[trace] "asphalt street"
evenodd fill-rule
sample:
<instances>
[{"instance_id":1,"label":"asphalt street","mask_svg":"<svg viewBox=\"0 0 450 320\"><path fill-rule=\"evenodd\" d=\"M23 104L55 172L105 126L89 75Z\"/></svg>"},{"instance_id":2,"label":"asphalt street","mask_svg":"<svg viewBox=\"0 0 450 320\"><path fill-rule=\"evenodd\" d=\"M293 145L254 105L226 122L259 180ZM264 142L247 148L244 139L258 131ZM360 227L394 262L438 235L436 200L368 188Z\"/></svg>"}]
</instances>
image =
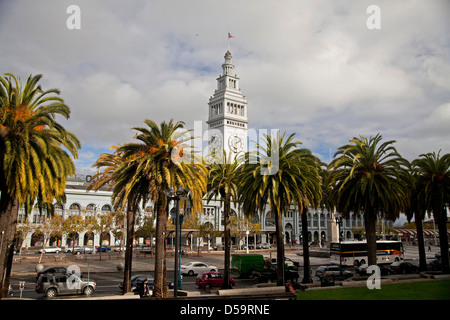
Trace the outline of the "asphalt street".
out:
<instances>
[{"instance_id":1,"label":"asphalt street","mask_svg":"<svg viewBox=\"0 0 450 320\"><path fill-rule=\"evenodd\" d=\"M46 254L42 262L45 268L56 265L64 266L75 265L80 267L84 279L95 280L97 286L94 296L100 297L114 295L120 295L119 283L123 280L123 273L118 270L117 266L124 263L120 253L112 252L102 253L102 261L99 260L99 255L74 255L65 253L55 254ZM23 251L20 260L16 256L13 265L11 281L13 289L13 297L20 297L19 282L26 281L22 294L22 298L38 299L43 297L35 292L36 269L39 254L29 251ZM195 252L181 258L182 264L192 261L201 261L218 267L219 271L223 271L223 252ZM133 274L153 274L154 266L154 259L144 255L135 255L133 259ZM287 249L285 256L300 263L299 276L303 278L303 258L299 249L295 248ZM313 281L319 282L318 278L313 275L319 265L329 265L329 258L312 257L310 259ZM195 284L195 276L183 276L182 290L203 292ZM418 260L418 250L416 246L406 246L405 259L413 262ZM237 283L236 287L242 288L254 286L258 283L252 279L238 279L233 275ZM168 281L173 281L174 258L172 254L167 259ZM251 250L250 253L258 253L268 257L276 255L276 250ZM427 252L427 258L433 258L435 253L439 251L439 247L431 246L431 251ZM245 253L245 251L236 251L236 253Z\"/></svg>"}]
</instances>

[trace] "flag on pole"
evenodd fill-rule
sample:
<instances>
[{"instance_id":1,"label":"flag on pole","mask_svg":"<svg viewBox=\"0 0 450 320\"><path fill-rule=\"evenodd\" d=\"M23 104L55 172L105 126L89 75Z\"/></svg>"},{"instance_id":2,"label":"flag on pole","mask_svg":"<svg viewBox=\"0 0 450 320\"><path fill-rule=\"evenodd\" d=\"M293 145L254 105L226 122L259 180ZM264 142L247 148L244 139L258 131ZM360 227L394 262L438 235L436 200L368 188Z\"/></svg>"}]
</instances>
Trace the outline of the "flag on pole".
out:
<instances>
[{"instance_id":1,"label":"flag on pole","mask_svg":"<svg viewBox=\"0 0 450 320\"><path fill-rule=\"evenodd\" d=\"M230 38L234 38L234 36L230 33L228 33L228 37L227 42L228 52L229 50L229 40Z\"/></svg>"}]
</instances>

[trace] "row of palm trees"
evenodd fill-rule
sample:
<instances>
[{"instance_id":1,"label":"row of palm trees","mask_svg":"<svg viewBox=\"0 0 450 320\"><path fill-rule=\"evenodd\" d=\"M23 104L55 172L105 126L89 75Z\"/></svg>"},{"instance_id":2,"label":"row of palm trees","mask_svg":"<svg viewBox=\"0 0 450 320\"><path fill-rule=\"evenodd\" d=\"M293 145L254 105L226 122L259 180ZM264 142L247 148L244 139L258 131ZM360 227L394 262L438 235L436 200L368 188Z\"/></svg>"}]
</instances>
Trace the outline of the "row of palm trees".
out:
<instances>
[{"instance_id":1,"label":"row of palm trees","mask_svg":"<svg viewBox=\"0 0 450 320\"><path fill-rule=\"evenodd\" d=\"M444 271L449 272L448 256L447 211L450 201L450 154L424 154L410 163L399 155L394 146L394 141L383 142L380 134L370 138L358 137L338 149L333 161L327 166L306 149L299 148L300 142L295 140L295 134L264 135L256 146L257 151L232 158L224 153L214 157L215 162L207 162L189 149L191 137L181 121L163 122L159 125L151 120L144 120L145 127L136 127L135 142L113 147L114 152L102 154L93 166L99 170L90 188L96 190L108 184L112 191L112 201L116 209L127 212L127 232L124 277L125 292L129 291L132 262L132 239L134 232L134 219L138 206L153 202L156 216L155 296L168 296L166 265L164 246L169 203L164 191L170 188L186 188L192 191L190 198L194 212L202 212L203 199L220 198L224 205L225 271L225 287L229 286L230 254L230 224L231 202L238 203L246 216L258 215L268 206L276 219L278 285L284 285L284 250L282 220L290 206L295 206L305 219L309 208L325 207L348 216L352 212L363 212L368 246L369 264L376 264L376 249L375 226L377 217L384 216L393 219L403 211L420 222L425 213L432 213L439 227L440 240ZM77 138L56 121L57 116L69 117L70 111L55 89L44 91L37 84L41 76L30 76L23 88L20 79L8 74L0 79L0 225L2 232L2 243L0 249L0 281L1 296L6 296L12 260L12 251L18 206L23 204L27 210L35 203L53 213L53 202L63 202L66 177L76 173L72 158L76 158L80 144ZM305 281L310 281L307 244L305 240Z\"/></svg>"},{"instance_id":2,"label":"row of palm trees","mask_svg":"<svg viewBox=\"0 0 450 320\"><path fill-rule=\"evenodd\" d=\"M225 276L224 287L229 287L230 253L230 218L232 202L240 205L245 215L253 216L265 211L268 206L276 221L278 286L284 284L284 266L283 217L291 206L296 207L305 219L309 208L325 207L329 210L336 210L346 216L353 212L363 212L368 246L368 264L376 264L376 222L379 216L394 220L402 212L408 212L410 218L417 215L417 205L434 214L436 220L444 225L440 238L442 252L448 252L448 243L446 227L446 211L449 201L449 155L425 154L411 163L401 157L393 145L394 141L383 142L380 134L369 138L353 138L350 143L339 148L333 161L326 167L309 150L299 148L300 142L295 140L295 134L263 135L261 143L256 144L257 152L243 154L233 158L224 151L219 155L213 155L215 161L208 164L188 156L191 161L177 162L178 157L185 157L189 146L184 144L187 140L180 141L179 137L185 137L182 122L162 122L160 128L154 121L146 120L147 128L133 128L138 131L136 137L141 143L122 146L115 151L122 156L121 166L113 170L114 174L104 181L105 171L98 172L99 182L95 184L94 189L103 186L106 182L114 186L113 199L118 195L145 193L131 199L150 200L156 204L157 222L156 232L155 293L162 296L167 295L167 288L157 286L166 281L164 247L164 237L168 211L168 203L162 192L168 188L189 188L193 191L191 200L194 204L194 211L201 212L202 201L220 198L223 202L225 250L224 264ZM308 248L305 240L305 282L310 282ZM425 165L431 163L437 164L439 179L429 179L430 175L437 175ZM94 166L98 168L105 166L104 160L114 155L104 154ZM448 256L443 258L444 271L448 272ZM127 201L127 197L118 197L120 203ZM432 185L436 182L444 185L440 187ZM115 180L125 182L119 185ZM137 185L137 191L130 190Z\"/></svg>"}]
</instances>

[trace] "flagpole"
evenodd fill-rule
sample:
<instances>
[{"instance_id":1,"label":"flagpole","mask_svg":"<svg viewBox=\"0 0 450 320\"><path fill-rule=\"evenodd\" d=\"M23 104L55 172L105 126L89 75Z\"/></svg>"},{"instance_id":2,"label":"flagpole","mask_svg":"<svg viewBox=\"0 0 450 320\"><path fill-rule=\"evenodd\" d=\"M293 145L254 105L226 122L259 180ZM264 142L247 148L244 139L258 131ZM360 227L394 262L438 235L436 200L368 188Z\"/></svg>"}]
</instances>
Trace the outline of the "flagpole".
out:
<instances>
[{"instance_id":1,"label":"flagpole","mask_svg":"<svg viewBox=\"0 0 450 320\"><path fill-rule=\"evenodd\" d=\"M229 53L229 43L230 35L229 37L230 33L228 33L227 36L227 50Z\"/></svg>"}]
</instances>

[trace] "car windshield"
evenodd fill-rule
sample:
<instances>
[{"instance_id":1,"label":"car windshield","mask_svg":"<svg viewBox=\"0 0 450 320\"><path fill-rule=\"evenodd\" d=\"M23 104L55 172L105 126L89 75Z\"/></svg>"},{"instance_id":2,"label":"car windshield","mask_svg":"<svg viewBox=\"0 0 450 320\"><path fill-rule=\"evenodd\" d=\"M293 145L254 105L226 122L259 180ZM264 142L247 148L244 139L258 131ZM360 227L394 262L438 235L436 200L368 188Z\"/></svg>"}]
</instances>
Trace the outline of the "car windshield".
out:
<instances>
[{"instance_id":1,"label":"car windshield","mask_svg":"<svg viewBox=\"0 0 450 320\"><path fill-rule=\"evenodd\" d=\"M188 266L192 265L192 262L189 262L183 265Z\"/></svg>"}]
</instances>

